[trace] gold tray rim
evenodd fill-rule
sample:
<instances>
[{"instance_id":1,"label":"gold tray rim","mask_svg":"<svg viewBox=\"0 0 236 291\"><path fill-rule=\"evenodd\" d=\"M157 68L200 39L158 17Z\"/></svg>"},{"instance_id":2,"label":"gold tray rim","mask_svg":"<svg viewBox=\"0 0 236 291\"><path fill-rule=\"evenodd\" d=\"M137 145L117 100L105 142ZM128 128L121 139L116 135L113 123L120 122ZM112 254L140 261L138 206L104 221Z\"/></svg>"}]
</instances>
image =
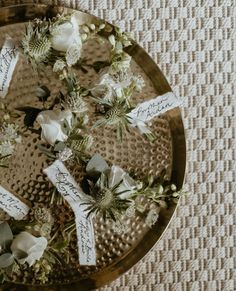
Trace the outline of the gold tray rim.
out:
<instances>
[{"instance_id":1,"label":"gold tray rim","mask_svg":"<svg viewBox=\"0 0 236 291\"><path fill-rule=\"evenodd\" d=\"M163 236L169 226L179 204L175 206L171 206L168 210L162 211L158 222L148 233L142 240L137 247L133 249L123 258L114 265L110 265L101 271L90 276L90 278L81 280L70 284L37 286L25 285L13 283L5 283L0 290L37 290L70 290L89 290L101 287L116 279L121 275L126 272L145 256ZM62 11L69 13L75 11L79 11L84 21L87 19L92 19L97 21L101 21L101 19L87 12L63 6L55 6L44 4L26 3L17 5L5 6L0 7L0 27L12 24L29 21L37 17L47 16L51 17ZM165 113L169 116L172 140L173 154L173 160L171 180L180 188L184 183L186 167L186 149L185 132L183 124L181 112L179 108L175 108ZM143 48L135 42L127 51L139 65L145 64L142 68L151 80L156 89L163 94L172 90L166 78L157 65ZM108 22L112 27L116 27Z\"/></svg>"}]
</instances>

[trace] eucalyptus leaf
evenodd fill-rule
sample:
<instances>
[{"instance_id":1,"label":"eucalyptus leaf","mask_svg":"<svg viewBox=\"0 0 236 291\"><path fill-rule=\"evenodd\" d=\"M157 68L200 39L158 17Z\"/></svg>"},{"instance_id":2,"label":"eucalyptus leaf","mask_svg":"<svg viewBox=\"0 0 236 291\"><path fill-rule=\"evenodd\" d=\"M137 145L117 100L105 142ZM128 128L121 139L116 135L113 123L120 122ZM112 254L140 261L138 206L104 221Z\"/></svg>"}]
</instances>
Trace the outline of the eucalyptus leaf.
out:
<instances>
[{"instance_id":1,"label":"eucalyptus leaf","mask_svg":"<svg viewBox=\"0 0 236 291\"><path fill-rule=\"evenodd\" d=\"M87 165L86 170L87 173L92 176L97 175L103 172L104 172L109 169L109 167L105 160L103 158L100 154L95 154L90 160Z\"/></svg>"},{"instance_id":2,"label":"eucalyptus leaf","mask_svg":"<svg viewBox=\"0 0 236 291\"><path fill-rule=\"evenodd\" d=\"M66 146L64 142L59 142L55 145L54 150L54 151L59 152L63 151L64 150Z\"/></svg>"},{"instance_id":3,"label":"eucalyptus leaf","mask_svg":"<svg viewBox=\"0 0 236 291\"><path fill-rule=\"evenodd\" d=\"M14 256L10 253L6 253L0 256L0 268L6 268L13 264L14 262Z\"/></svg>"},{"instance_id":4,"label":"eucalyptus leaf","mask_svg":"<svg viewBox=\"0 0 236 291\"><path fill-rule=\"evenodd\" d=\"M0 224L0 235L1 233L0 240L0 246L4 249L5 249L8 243L13 240L13 234L9 225L7 222L4 222Z\"/></svg>"},{"instance_id":5,"label":"eucalyptus leaf","mask_svg":"<svg viewBox=\"0 0 236 291\"><path fill-rule=\"evenodd\" d=\"M44 154L50 158L54 158L53 159L57 157L51 152L51 150L40 144L37 145L37 146L40 151L44 153Z\"/></svg>"}]
</instances>

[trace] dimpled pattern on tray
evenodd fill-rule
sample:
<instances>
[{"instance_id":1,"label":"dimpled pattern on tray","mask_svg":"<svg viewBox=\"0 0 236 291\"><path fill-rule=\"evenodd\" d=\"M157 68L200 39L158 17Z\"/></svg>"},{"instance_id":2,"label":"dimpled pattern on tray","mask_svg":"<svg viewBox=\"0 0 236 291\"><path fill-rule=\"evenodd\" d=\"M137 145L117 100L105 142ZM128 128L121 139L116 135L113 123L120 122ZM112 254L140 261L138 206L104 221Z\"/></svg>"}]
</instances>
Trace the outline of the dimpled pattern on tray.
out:
<instances>
[{"instance_id":1,"label":"dimpled pattern on tray","mask_svg":"<svg viewBox=\"0 0 236 291\"><path fill-rule=\"evenodd\" d=\"M133 171L140 177L150 173L157 175L165 168L167 172L166 178L170 178L172 161L172 140L167 116L155 118L152 123L152 128L158 138L152 144L139 134L138 130L132 130L120 144L116 139L116 135L112 129L97 129L93 131L95 142L91 153L99 152L107 161L120 166L128 171ZM49 203L51 185L43 174L42 169L46 168L50 163L38 149L37 145L40 141L38 135L23 128L23 117L19 121L20 130L23 134L23 141L17 148L17 152L13 157L9 169L1 170L0 175L1 184L11 192L33 202ZM148 230L143 220L139 216L123 221L130 227L127 235L118 235L111 229L109 224L98 217L94 223L96 236L97 262L97 267L80 267L78 262L76 238L75 233L69 248L71 252L70 267L52 274L50 283L74 281L98 271L120 259L140 242ZM20 60L16 69L6 101L9 109L13 110L20 106L39 106L34 91L39 81L38 77L21 55ZM82 55L90 61L94 61L108 58L108 44L101 45L96 42L89 42ZM132 69L135 74L141 74L147 84L142 93L135 94L135 104L154 97L157 95L151 82L138 65L133 62ZM18 42L24 33L24 23L0 28L0 42L2 46L6 34L11 36ZM49 68L40 78L40 83L48 86L54 95L62 89L61 84L53 75ZM73 218L73 213L68 206L59 206L55 208L54 216L56 223ZM90 86L98 81L98 75L90 68L87 74L76 72L82 85ZM34 283L36 279L25 271L19 279L14 276L13 280L28 283ZM83 174L79 165L69 169L79 183ZM91 113L91 125L95 119Z\"/></svg>"}]
</instances>

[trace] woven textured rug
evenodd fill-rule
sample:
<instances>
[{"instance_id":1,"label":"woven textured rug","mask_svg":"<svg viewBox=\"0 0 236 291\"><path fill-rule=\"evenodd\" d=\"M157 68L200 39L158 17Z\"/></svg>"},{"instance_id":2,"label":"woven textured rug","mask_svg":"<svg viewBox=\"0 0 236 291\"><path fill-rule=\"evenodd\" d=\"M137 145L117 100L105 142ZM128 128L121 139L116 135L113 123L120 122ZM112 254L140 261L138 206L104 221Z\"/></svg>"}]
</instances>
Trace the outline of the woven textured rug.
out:
<instances>
[{"instance_id":1,"label":"woven textured rug","mask_svg":"<svg viewBox=\"0 0 236 291\"><path fill-rule=\"evenodd\" d=\"M88 12L107 20L127 31L132 33L135 40L144 47L157 63L167 78L175 93L182 98L183 102L182 112L186 131L188 163L187 161L186 188L191 194L187 197L183 197L173 220L162 238L149 253L149 254L128 272L101 290L106 291L156 290L160 291L207 290L211 291L218 290L236 290L236 175L236 140L235 135L236 121L235 114L236 97L236 0L129 0L78 0L79 1L54 1L50 3L63 5ZM17 3L22 3L22 1L0 1L1 6Z\"/></svg>"}]
</instances>

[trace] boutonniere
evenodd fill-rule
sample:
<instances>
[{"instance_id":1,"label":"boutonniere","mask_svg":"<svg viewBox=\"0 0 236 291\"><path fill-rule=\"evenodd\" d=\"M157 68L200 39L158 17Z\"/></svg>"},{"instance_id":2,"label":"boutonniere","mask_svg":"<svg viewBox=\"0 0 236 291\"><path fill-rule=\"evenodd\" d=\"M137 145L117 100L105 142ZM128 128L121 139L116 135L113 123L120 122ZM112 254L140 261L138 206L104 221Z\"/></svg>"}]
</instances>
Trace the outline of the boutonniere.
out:
<instances>
[{"instance_id":1,"label":"boutonniere","mask_svg":"<svg viewBox=\"0 0 236 291\"><path fill-rule=\"evenodd\" d=\"M164 180L164 174L159 177L155 178L152 176L145 177L142 179L132 176L120 167L116 165L109 166L107 162L98 154L95 154L88 162L86 168L86 175L82 181L81 186L88 199L82 204L87 206L86 210L89 216L99 215L103 217L104 220L108 219L114 224L114 228L118 230L122 225L121 220L138 214L145 218L146 223L150 228L155 224L158 218L161 208L166 208L171 203L177 203L180 196L184 194L183 190L178 190L176 186Z\"/></svg>"},{"instance_id":2,"label":"boutonniere","mask_svg":"<svg viewBox=\"0 0 236 291\"><path fill-rule=\"evenodd\" d=\"M17 145L21 143L21 136L19 132L18 126L16 124L12 123L10 115L3 112L3 118L0 117L0 167L8 167L8 163L10 158L14 153L16 149Z\"/></svg>"}]
</instances>

